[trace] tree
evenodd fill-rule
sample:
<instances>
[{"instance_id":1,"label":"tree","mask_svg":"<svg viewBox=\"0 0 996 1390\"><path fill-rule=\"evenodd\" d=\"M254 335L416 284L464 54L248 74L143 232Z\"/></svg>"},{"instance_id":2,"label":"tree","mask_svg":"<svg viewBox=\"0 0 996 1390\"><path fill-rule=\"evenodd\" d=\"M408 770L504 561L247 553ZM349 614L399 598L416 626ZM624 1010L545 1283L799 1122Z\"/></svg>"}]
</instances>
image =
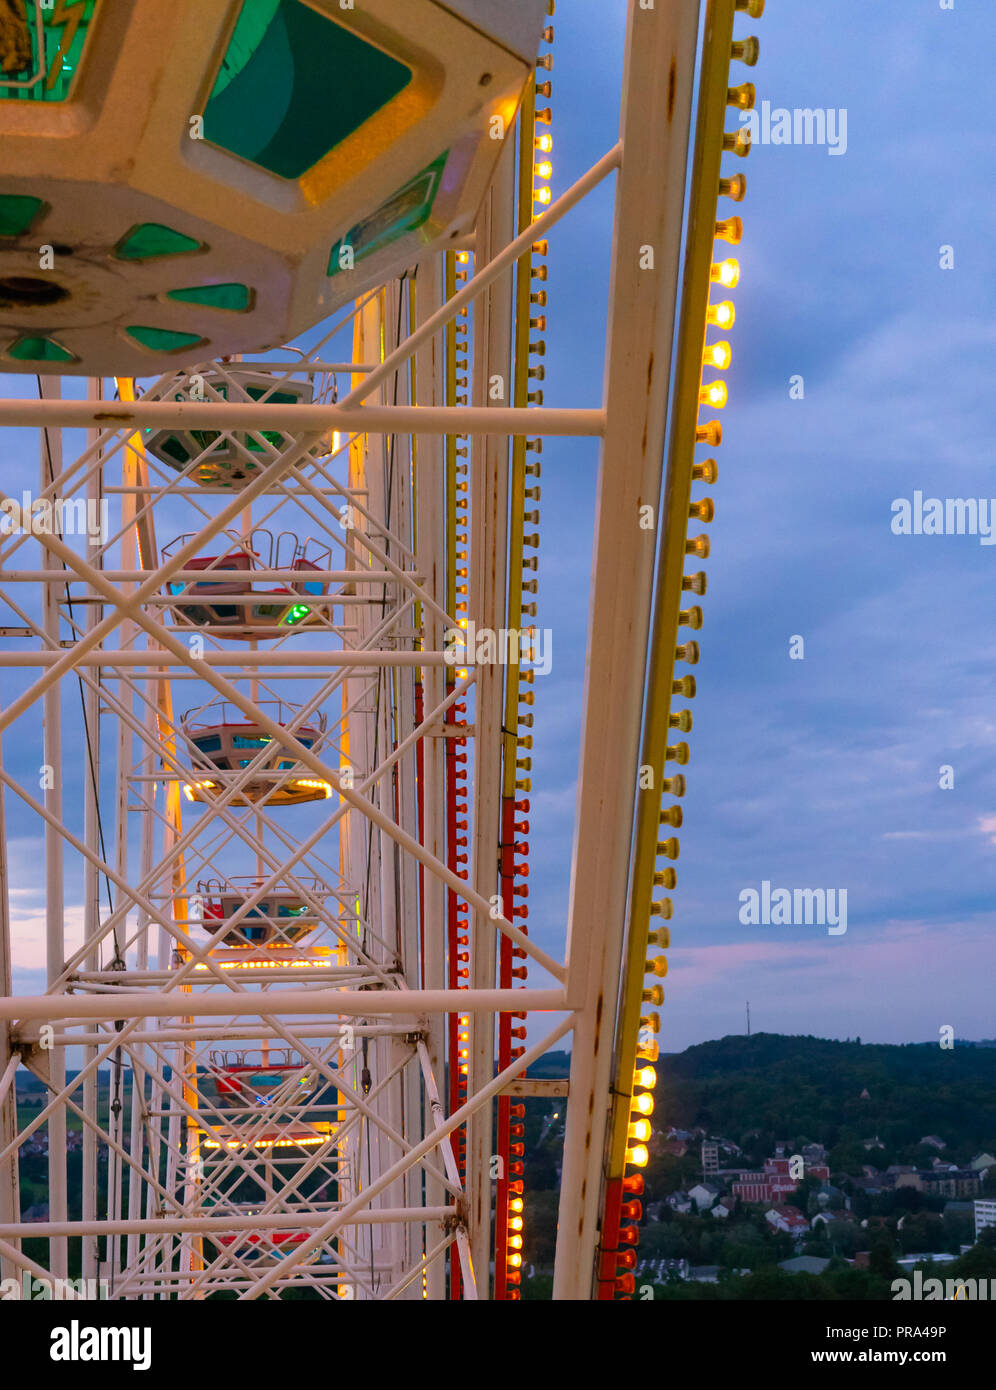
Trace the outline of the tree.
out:
<instances>
[{"instance_id":1,"label":"tree","mask_svg":"<svg viewBox=\"0 0 996 1390\"><path fill-rule=\"evenodd\" d=\"M905 1253L940 1253L946 1251L947 1241L943 1220L938 1216L925 1211L914 1215L907 1215L903 1220L902 1229L899 1233Z\"/></svg>"},{"instance_id":2,"label":"tree","mask_svg":"<svg viewBox=\"0 0 996 1390\"><path fill-rule=\"evenodd\" d=\"M524 1262L538 1266L549 1266L553 1264L556 1241L559 1198L557 1192L550 1190L526 1191L524 1197L524 1243L523 1250Z\"/></svg>"},{"instance_id":3,"label":"tree","mask_svg":"<svg viewBox=\"0 0 996 1390\"><path fill-rule=\"evenodd\" d=\"M996 1279L996 1248L977 1244L949 1268L957 1278Z\"/></svg>"},{"instance_id":4,"label":"tree","mask_svg":"<svg viewBox=\"0 0 996 1390\"><path fill-rule=\"evenodd\" d=\"M872 1247L869 1259L869 1268L872 1273L891 1281L899 1276L898 1267L893 1256L891 1246L885 1238L879 1238Z\"/></svg>"}]
</instances>

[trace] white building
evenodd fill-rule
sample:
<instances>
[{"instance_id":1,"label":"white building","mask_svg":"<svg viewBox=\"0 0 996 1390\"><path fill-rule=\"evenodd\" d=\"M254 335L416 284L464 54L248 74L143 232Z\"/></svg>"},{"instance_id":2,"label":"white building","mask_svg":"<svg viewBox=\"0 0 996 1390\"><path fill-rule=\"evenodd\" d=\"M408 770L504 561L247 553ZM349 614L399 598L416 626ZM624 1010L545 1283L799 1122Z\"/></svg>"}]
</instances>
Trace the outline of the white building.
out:
<instances>
[{"instance_id":1,"label":"white building","mask_svg":"<svg viewBox=\"0 0 996 1390\"><path fill-rule=\"evenodd\" d=\"M984 1228L996 1226L996 1199L976 1199L973 1204L974 1208L975 1235L977 1240Z\"/></svg>"}]
</instances>

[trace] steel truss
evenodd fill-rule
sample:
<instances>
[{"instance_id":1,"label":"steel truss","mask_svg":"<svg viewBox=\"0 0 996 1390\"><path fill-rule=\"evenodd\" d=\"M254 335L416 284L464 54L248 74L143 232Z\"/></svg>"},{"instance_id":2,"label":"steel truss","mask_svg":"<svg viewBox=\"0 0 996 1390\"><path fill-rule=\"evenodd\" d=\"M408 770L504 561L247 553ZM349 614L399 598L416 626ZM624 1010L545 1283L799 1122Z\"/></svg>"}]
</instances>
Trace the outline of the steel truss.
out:
<instances>
[{"instance_id":1,"label":"steel truss","mask_svg":"<svg viewBox=\"0 0 996 1390\"><path fill-rule=\"evenodd\" d=\"M620 143L536 216L533 147L545 121L531 89L471 240L358 302L301 360L208 363L136 393L133 382L89 382L86 399L63 399L58 379L40 380L39 400L0 400L0 424L41 430L39 498L108 509L109 531L79 539L31 521L8 470L0 504L22 530L0 538L0 601L11 616L0 649L0 832L45 842L44 992L14 994L16 900L6 857L0 861L0 1259L5 1278L21 1271L106 1280L112 1298L277 1298L294 1287L323 1299L518 1298L523 1198L519 1113L525 1070L562 1038L572 1041L555 1297L590 1298L596 1288L613 1065L632 1068L616 1029L630 995L620 982L635 930L627 909L655 569L664 527L639 528L640 507L661 505L699 19L698 0L650 8L631 0ZM452 630L517 628L537 611L526 509L539 495L537 449L551 435L601 438L574 866L563 960L529 936L517 817L529 786L532 673L491 664L453 667ZM616 202L604 399L598 407L544 408L529 317L546 298L537 269L547 235L588 193L615 175ZM328 558L307 572L306 623L236 639L224 628L259 603L257 588L215 597L225 558L254 549L258 532L310 537ZM48 1219L24 1221L17 1192L47 1134ZM313 404L251 399L240 383L247 370L311 386ZM202 431L203 452L173 468L145 447L152 431ZM220 441L247 465L238 491L198 483L198 470ZM288 587L302 579L278 544L251 584ZM14 1079L23 1064L46 1088L39 1112L18 1111ZM732 33L734 0L708 3L707 33ZM210 740L242 738L243 757L220 763ZM84 429L86 446L67 462L65 431ZM24 1253L26 1238L47 1240L46 1266ZM488 393L496 375L510 384L507 401ZM24 750L44 769L32 788ZM329 384L338 374L351 380L339 401Z\"/></svg>"}]
</instances>

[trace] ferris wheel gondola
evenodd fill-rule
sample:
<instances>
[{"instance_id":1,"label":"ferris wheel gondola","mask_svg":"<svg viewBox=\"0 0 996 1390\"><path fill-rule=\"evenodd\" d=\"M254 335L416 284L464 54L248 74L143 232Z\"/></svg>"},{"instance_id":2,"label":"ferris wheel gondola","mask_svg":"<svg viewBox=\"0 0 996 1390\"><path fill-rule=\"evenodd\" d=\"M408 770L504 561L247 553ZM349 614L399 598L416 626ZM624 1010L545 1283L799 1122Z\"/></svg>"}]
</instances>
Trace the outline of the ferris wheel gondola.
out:
<instances>
[{"instance_id":1,"label":"ferris wheel gondola","mask_svg":"<svg viewBox=\"0 0 996 1390\"><path fill-rule=\"evenodd\" d=\"M288 532L275 537L259 527L245 541L225 554L193 558L185 563L185 571L205 574L203 578L170 582L168 589L178 623L208 630L213 635L235 640L272 640L306 628L328 626L327 607L320 602L330 593L330 584L321 574L329 568L331 548L317 541ZM265 588L255 575L279 569L289 575L289 583ZM166 557L192 538L187 533L163 548Z\"/></svg>"},{"instance_id":2,"label":"ferris wheel gondola","mask_svg":"<svg viewBox=\"0 0 996 1390\"><path fill-rule=\"evenodd\" d=\"M182 716L180 727L195 762L211 773L183 785L188 801L209 801L230 783L240 782L232 800L237 806L264 802L275 807L327 799L334 793L330 783L311 774L306 767L292 756L282 755L280 745L261 724L246 720L238 711L221 702ZM295 727L292 737L308 750L322 743L328 723L322 713ZM274 707L280 723L289 726L296 710L281 701L261 701L260 706ZM249 778L239 776L252 765ZM264 759L258 755L265 750L270 750Z\"/></svg>"}]
</instances>

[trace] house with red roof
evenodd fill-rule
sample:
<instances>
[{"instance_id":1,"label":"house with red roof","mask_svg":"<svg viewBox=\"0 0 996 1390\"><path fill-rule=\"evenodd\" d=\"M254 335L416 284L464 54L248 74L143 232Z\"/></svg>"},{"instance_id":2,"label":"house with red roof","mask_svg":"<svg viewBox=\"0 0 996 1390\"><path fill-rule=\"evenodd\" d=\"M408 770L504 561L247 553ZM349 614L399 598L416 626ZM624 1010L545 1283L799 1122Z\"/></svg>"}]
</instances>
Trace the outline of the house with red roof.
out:
<instances>
[{"instance_id":1,"label":"house with red roof","mask_svg":"<svg viewBox=\"0 0 996 1390\"><path fill-rule=\"evenodd\" d=\"M777 1205L770 1208L765 1214L765 1218L774 1229L787 1233L793 1236L800 1236L809 1231L810 1223L807 1217L796 1207Z\"/></svg>"}]
</instances>

